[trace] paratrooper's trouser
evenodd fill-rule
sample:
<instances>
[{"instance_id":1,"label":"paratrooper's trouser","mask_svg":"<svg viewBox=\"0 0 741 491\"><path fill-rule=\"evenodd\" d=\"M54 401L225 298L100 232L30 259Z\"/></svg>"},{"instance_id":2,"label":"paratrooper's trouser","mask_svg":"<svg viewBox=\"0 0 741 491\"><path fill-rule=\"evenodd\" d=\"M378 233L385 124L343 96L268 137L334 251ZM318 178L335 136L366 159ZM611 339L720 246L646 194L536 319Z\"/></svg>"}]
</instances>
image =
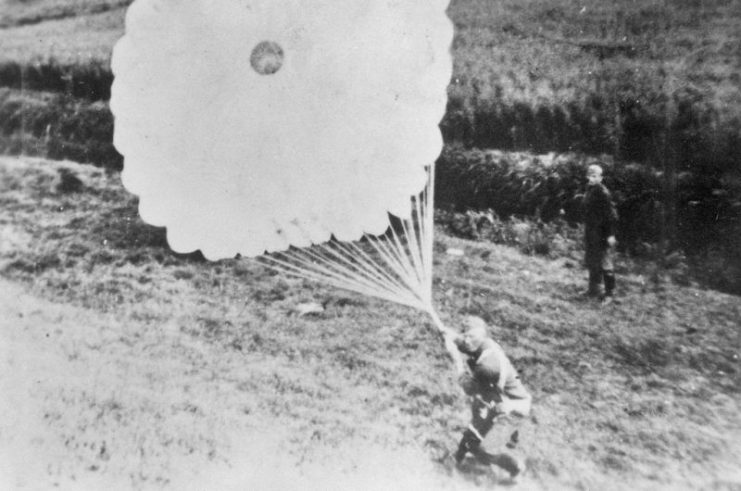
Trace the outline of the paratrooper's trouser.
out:
<instances>
[{"instance_id":1,"label":"paratrooper's trouser","mask_svg":"<svg viewBox=\"0 0 741 491\"><path fill-rule=\"evenodd\" d=\"M472 413L471 423L464 432L455 456L456 462L460 463L468 452L472 453L479 462L486 464L494 464L504 469L514 476L520 472L520 466L516 460L507 453L493 454L484 449L482 443L484 439L493 426L497 418L503 415L496 410L496 404L502 400L498 398L491 398L487 400L477 394L473 399L471 407ZM522 399L530 397L523 385L519 384L511 391L509 387L506 395L513 399ZM516 444L516 441L511 441L507 444Z\"/></svg>"}]
</instances>

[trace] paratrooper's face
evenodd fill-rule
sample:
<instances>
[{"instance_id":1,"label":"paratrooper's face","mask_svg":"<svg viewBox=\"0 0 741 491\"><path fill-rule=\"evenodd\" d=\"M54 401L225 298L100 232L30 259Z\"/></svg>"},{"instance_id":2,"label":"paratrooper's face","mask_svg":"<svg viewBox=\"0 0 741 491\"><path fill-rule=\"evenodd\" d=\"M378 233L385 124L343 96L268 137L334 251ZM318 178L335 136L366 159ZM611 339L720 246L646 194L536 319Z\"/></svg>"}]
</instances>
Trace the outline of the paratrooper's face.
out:
<instances>
[{"instance_id":1,"label":"paratrooper's face","mask_svg":"<svg viewBox=\"0 0 741 491\"><path fill-rule=\"evenodd\" d=\"M459 350L464 353L468 354L472 354L478 351L486 338L486 333L478 329L472 329L463 333L456 341Z\"/></svg>"}]
</instances>

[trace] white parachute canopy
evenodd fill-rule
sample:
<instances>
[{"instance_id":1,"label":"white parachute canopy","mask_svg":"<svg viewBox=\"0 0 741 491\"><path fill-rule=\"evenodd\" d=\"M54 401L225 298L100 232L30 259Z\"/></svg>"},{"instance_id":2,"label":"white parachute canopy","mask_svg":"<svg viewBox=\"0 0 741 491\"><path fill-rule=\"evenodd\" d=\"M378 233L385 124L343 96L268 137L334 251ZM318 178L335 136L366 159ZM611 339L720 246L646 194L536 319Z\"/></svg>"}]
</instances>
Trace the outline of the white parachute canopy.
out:
<instances>
[{"instance_id":1,"label":"white parachute canopy","mask_svg":"<svg viewBox=\"0 0 741 491\"><path fill-rule=\"evenodd\" d=\"M305 266L278 262L293 270L349 288L431 311L431 181L432 167L443 146L438 124L444 115L452 67L449 51L454 28L445 13L447 0L138 0L127 11L125 36L116 44L111 62L115 77L110 105L115 117L114 144L124 157L123 184L140 198L139 210L144 221L167 228L167 240L174 251L185 253L200 249L209 260L299 250ZM373 242L386 265L379 265L356 246L333 242L318 259L312 247L330 240L350 241L387 232L390 213L400 218L414 237ZM365 272L345 285L348 270Z\"/></svg>"}]
</instances>

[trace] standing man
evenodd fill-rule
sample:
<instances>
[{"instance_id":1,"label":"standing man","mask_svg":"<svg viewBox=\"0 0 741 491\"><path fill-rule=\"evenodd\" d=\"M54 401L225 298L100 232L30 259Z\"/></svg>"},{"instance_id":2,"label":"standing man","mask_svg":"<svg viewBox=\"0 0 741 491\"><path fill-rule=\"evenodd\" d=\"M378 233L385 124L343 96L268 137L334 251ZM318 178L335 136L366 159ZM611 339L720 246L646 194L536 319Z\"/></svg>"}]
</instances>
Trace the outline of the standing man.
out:
<instances>
[{"instance_id":1,"label":"standing man","mask_svg":"<svg viewBox=\"0 0 741 491\"><path fill-rule=\"evenodd\" d=\"M589 165L587 172L587 188L583 200L583 205L585 221L585 263L589 273L589 284L587 295L593 297L599 297L601 284L604 280L604 303L612 302L615 285L615 279L613 263L613 251L616 243L615 232L618 218L616 209L609 191L602 183L602 168L598 165Z\"/></svg>"},{"instance_id":2,"label":"standing man","mask_svg":"<svg viewBox=\"0 0 741 491\"><path fill-rule=\"evenodd\" d=\"M482 442L498 417L512 413L524 416L528 415L531 407L531 396L520 381L517 372L504 352L501 346L488 336L486 325L483 320L477 317L467 317L466 322L466 331L454 340L458 350L467 357L468 371L461 376L460 383L466 393L472 397L472 415L471 424L464 432L455 456L456 462L460 464L468 452L472 453L477 460L485 464L494 464L508 471L513 478L523 471L525 465L507 453L493 454L483 448Z\"/></svg>"}]
</instances>

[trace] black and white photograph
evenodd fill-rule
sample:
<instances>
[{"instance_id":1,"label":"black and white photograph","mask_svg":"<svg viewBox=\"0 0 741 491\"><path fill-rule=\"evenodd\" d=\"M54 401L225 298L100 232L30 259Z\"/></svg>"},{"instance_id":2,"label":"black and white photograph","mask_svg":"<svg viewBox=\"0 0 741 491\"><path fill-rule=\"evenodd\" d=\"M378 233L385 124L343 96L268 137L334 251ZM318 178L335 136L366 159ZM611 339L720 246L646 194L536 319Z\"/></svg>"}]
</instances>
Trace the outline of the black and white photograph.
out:
<instances>
[{"instance_id":1,"label":"black and white photograph","mask_svg":"<svg viewBox=\"0 0 741 491\"><path fill-rule=\"evenodd\" d=\"M214 491L741 490L741 0L0 0L0 491Z\"/></svg>"}]
</instances>

